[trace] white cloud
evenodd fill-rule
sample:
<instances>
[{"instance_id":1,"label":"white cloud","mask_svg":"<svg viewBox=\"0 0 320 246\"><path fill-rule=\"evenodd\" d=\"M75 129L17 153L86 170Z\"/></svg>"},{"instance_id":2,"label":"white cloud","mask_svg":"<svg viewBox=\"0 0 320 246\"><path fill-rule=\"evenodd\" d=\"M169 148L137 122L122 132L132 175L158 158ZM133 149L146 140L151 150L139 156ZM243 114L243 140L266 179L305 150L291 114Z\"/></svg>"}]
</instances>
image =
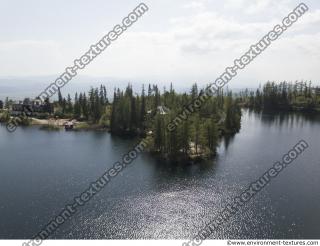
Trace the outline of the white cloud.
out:
<instances>
[{"instance_id":1,"label":"white cloud","mask_svg":"<svg viewBox=\"0 0 320 246\"><path fill-rule=\"evenodd\" d=\"M0 42L0 60L1 68L3 75L15 75L19 74L28 75L46 75L50 69L57 67L58 63L63 61L63 54L60 46L57 42L53 41L24 40L23 40L7 42Z\"/></svg>"},{"instance_id":2,"label":"white cloud","mask_svg":"<svg viewBox=\"0 0 320 246\"><path fill-rule=\"evenodd\" d=\"M284 12L285 11L289 11L291 6L291 8L293 8L295 3L292 2L294 1L286 0L226 0L225 3L225 7L229 9L236 9L241 10L246 14L259 14L263 13L268 14L269 18L271 13L273 17L274 16Z\"/></svg>"},{"instance_id":3,"label":"white cloud","mask_svg":"<svg viewBox=\"0 0 320 246\"><path fill-rule=\"evenodd\" d=\"M222 73L226 66L230 66L234 60L246 52L250 45L255 43L273 28L287 14L296 6L291 2L285 0L276 1L272 0L261 1L237 0L227 0L225 4L215 1L192 1L185 3L180 3L175 6L176 10L169 16L159 17L158 23L162 23L166 20L168 24L157 31L142 31L144 20L137 22L138 30L133 27L125 33L83 71L79 74L98 76L108 76L132 79L145 78L154 81L179 82L184 85L196 81L207 83L213 80ZM257 84L269 79L304 78L320 79L317 69L319 65L320 39L319 31L320 9L311 9L308 13L300 19L277 41L243 71L240 72L236 80L245 83L248 78ZM5 69L5 75L12 73L29 74L59 74L76 58L81 57L81 52L85 52L87 47L79 48L77 44L64 42L62 48L57 41L40 42L34 41L21 41L9 43L0 43L0 61ZM150 16L153 11L162 11L166 9L152 9L150 5ZM186 9L189 14L179 12Z\"/></svg>"},{"instance_id":4,"label":"white cloud","mask_svg":"<svg viewBox=\"0 0 320 246\"><path fill-rule=\"evenodd\" d=\"M194 0L190 1L184 4L183 7L187 9L197 10L200 11L204 11L207 6L207 5L209 2L209 0Z\"/></svg>"}]
</instances>

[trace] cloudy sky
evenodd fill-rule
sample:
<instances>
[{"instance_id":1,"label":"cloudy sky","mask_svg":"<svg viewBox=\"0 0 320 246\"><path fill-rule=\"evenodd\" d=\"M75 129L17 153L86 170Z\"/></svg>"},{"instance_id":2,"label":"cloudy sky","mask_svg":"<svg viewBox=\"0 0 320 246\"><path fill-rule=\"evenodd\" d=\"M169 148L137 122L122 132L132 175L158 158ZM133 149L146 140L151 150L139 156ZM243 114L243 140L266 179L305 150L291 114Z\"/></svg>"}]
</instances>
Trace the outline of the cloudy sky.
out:
<instances>
[{"instance_id":1,"label":"cloudy sky","mask_svg":"<svg viewBox=\"0 0 320 246\"><path fill-rule=\"evenodd\" d=\"M132 81L172 82L177 86L182 86L196 82L203 84L213 82L234 59L239 57L252 45L266 34L300 3L292 0L166 0L144 0L150 10L130 28L103 53L81 72L80 75L99 77L109 77L125 79ZM57 0L53 1L39 0L18 1L14 0L0 0L1 5L0 26L0 77L17 76L37 76L60 75L66 67L72 65L74 59L80 56L94 43L107 33L141 2L133 0L110 1L106 0ZM242 71L230 82L234 87L250 86L254 87L268 80L311 80L318 84L320 80L320 0L305 0L310 10L252 63Z\"/></svg>"}]
</instances>

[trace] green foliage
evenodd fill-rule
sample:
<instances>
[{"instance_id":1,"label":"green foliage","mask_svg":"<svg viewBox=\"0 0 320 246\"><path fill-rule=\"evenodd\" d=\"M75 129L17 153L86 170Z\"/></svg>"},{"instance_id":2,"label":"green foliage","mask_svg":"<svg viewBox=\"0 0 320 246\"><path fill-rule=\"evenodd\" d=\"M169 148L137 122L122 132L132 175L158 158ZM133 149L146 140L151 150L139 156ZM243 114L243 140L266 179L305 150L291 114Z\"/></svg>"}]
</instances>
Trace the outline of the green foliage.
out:
<instances>
[{"instance_id":1,"label":"green foliage","mask_svg":"<svg viewBox=\"0 0 320 246\"><path fill-rule=\"evenodd\" d=\"M104 113L100 119L99 121L99 125L105 128L108 127L110 127L110 119L107 113Z\"/></svg>"},{"instance_id":2,"label":"green foliage","mask_svg":"<svg viewBox=\"0 0 320 246\"><path fill-rule=\"evenodd\" d=\"M12 101L10 101L8 97L6 97L4 107L5 109L9 109L10 105L12 105Z\"/></svg>"},{"instance_id":3,"label":"green foliage","mask_svg":"<svg viewBox=\"0 0 320 246\"><path fill-rule=\"evenodd\" d=\"M8 122L10 119L10 115L8 111L2 111L4 112L0 113L0 122Z\"/></svg>"},{"instance_id":4,"label":"green foliage","mask_svg":"<svg viewBox=\"0 0 320 246\"><path fill-rule=\"evenodd\" d=\"M240 128L241 112L240 108L232 96L232 94L226 95L221 91L218 92L217 96L208 98L199 110L188 116L186 120L179 120L175 131L167 131L167 125L175 119L182 109L191 103L195 99L204 94L203 90L199 91L196 84L192 86L190 94L177 94L171 86L169 91L164 90L162 96L156 85L149 85L148 94L146 97L143 86L141 96L133 96L132 89L130 84L123 93L119 89L114 91L114 96L110 118L110 124L111 132L115 134L122 135L142 134L149 136L146 138L151 139L151 151L158 153L163 157L172 160L184 159L207 156L215 154L219 138L221 132L225 132L229 134L237 132Z\"/></svg>"},{"instance_id":5,"label":"green foliage","mask_svg":"<svg viewBox=\"0 0 320 246\"><path fill-rule=\"evenodd\" d=\"M36 118L41 119L48 119L49 115L49 113L37 113L36 116Z\"/></svg>"},{"instance_id":6,"label":"green foliage","mask_svg":"<svg viewBox=\"0 0 320 246\"><path fill-rule=\"evenodd\" d=\"M100 88L91 88L88 94L89 95L87 98L86 93L79 93L81 94L76 93L73 102L70 95L68 93L67 99L63 97L60 89L58 92L58 102L55 103L56 107L55 109L54 116L60 118L73 118L81 120L88 120L95 124L98 123L105 112L105 108L108 104L107 93L105 86L101 85Z\"/></svg>"},{"instance_id":7,"label":"green foliage","mask_svg":"<svg viewBox=\"0 0 320 246\"><path fill-rule=\"evenodd\" d=\"M25 126L27 126L31 124L31 119L30 119L25 115L21 116L19 116L20 121L20 125Z\"/></svg>"},{"instance_id":8,"label":"green foliage","mask_svg":"<svg viewBox=\"0 0 320 246\"><path fill-rule=\"evenodd\" d=\"M126 89L124 93L119 90L114 91L114 96L112 106L111 118L110 120L111 132L116 134L127 135L137 134L137 133L142 131L144 127L145 116L146 112L146 101L144 93L144 88L141 97L137 96L133 96L132 86L131 88L130 84Z\"/></svg>"},{"instance_id":9,"label":"green foliage","mask_svg":"<svg viewBox=\"0 0 320 246\"><path fill-rule=\"evenodd\" d=\"M280 83L268 82L263 86L262 91L260 88L255 92L250 92L246 90L240 93L240 100L241 104L248 107L257 109L282 110L298 110L313 111L320 108L319 98L320 99L320 87L313 87L311 82L301 82L289 83L284 81Z\"/></svg>"},{"instance_id":10,"label":"green foliage","mask_svg":"<svg viewBox=\"0 0 320 246\"><path fill-rule=\"evenodd\" d=\"M204 133L206 137L204 138L206 142L205 143L211 153L215 153L216 152L216 148L218 141L218 129L214 119L213 118L211 119L207 119L204 124Z\"/></svg>"},{"instance_id":11,"label":"green foliage","mask_svg":"<svg viewBox=\"0 0 320 246\"><path fill-rule=\"evenodd\" d=\"M64 118L64 115L61 108L59 108L55 110L54 115L55 118Z\"/></svg>"},{"instance_id":12,"label":"green foliage","mask_svg":"<svg viewBox=\"0 0 320 246\"><path fill-rule=\"evenodd\" d=\"M74 128L76 130L86 130L91 128L91 126L86 122L83 122L76 124Z\"/></svg>"},{"instance_id":13,"label":"green foliage","mask_svg":"<svg viewBox=\"0 0 320 246\"><path fill-rule=\"evenodd\" d=\"M241 126L241 111L239 105L232 99L232 95L231 93L226 97L225 104L225 128L228 133L235 133L239 131Z\"/></svg>"},{"instance_id":14,"label":"green foliage","mask_svg":"<svg viewBox=\"0 0 320 246\"><path fill-rule=\"evenodd\" d=\"M27 126L31 124L31 120L25 115L19 115L21 116L12 117L8 116L10 117L8 118L7 122L11 122L13 124L17 126Z\"/></svg>"},{"instance_id":15,"label":"green foliage","mask_svg":"<svg viewBox=\"0 0 320 246\"><path fill-rule=\"evenodd\" d=\"M78 93L76 93L75 96L74 103L73 112L74 118L79 119L81 116L81 108L80 101L78 97ZM82 95L81 96L82 98Z\"/></svg>"}]
</instances>

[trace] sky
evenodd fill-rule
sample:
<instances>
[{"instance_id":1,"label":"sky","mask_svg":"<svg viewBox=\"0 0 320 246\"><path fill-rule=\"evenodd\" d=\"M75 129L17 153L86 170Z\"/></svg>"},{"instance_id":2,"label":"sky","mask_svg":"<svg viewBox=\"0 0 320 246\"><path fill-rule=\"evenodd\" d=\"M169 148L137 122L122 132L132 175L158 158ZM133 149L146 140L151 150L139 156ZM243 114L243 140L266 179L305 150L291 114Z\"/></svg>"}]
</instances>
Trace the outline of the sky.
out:
<instances>
[{"instance_id":1,"label":"sky","mask_svg":"<svg viewBox=\"0 0 320 246\"><path fill-rule=\"evenodd\" d=\"M213 82L237 58L243 55L251 45L257 42L294 9L301 2L293 0L227 0L223 1L213 0L145 0L144 3L148 5L149 11L143 16L106 50L82 71L78 75L93 78L105 77L131 81L138 81L156 83L172 83L177 87L187 86L195 82L204 85ZM90 47L106 34L138 5L141 1L129 0L108 1L96 0L70 0L66 1L30 0L26 1L8 0L0 0L1 5L0 24L0 78L17 78L44 76L58 76ZM303 3L308 5L309 11L291 27L262 54L237 75L230 83L232 87L256 87L267 81L282 81L311 80L316 84L320 84L320 0L307 0ZM54 81L45 81L49 84Z\"/></svg>"}]
</instances>

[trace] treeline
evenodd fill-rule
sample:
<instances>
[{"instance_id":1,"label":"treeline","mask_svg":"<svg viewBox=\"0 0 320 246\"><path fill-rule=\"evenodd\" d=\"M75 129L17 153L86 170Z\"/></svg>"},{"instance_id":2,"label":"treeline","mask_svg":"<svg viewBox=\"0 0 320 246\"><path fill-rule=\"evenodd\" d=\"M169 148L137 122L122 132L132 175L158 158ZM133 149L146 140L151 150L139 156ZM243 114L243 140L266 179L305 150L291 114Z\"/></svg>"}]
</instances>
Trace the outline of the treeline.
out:
<instances>
[{"instance_id":1,"label":"treeline","mask_svg":"<svg viewBox=\"0 0 320 246\"><path fill-rule=\"evenodd\" d=\"M320 110L320 88L312 86L312 82L304 82L306 81L291 83L293 82L284 82L277 83L273 82L268 82L260 88L255 91L250 91L247 89L240 93L240 101L242 105L248 107L256 109L287 110L300 110L311 111Z\"/></svg>"},{"instance_id":2,"label":"treeline","mask_svg":"<svg viewBox=\"0 0 320 246\"><path fill-rule=\"evenodd\" d=\"M10 97L6 97L4 103L1 99L0 102L0 109L9 109L10 107L11 105L12 107L13 102L14 101L8 98Z\"/></svg>"},{"instance_id":3,"label":"treeline","mask_svg":"<svg viewBox=\"0 0 320 246\"><path fill-rule=\"evenodd\" d=\"M110 123L110 128L111 132L115 134L126 135L130 135L143 134L146 128L146 122L147 104L146 106L147 101L145 93L144 85L141 94L141 96L133 94L132 86L128 85L124 92L119 89L114 91ZM148 97L148 99L151 94L151 88L150 90L150 94Z\"/></svg>"},{"instance_id":4,"label":"treeline","mask_svg":"<svg viewBox=\"0 0 320 246\"><path fill-rule=\"evenodd\" d=\"M89 121L93 123L98 123L106 117L108 102L106 87L101 84L100 88L91 88L88 93L88 95L85 93L75 93L73 100L69 93L66 98L62 96L60 89L58 92L58 101L54 102L55 108L55 116L63 118L66 117L78 119L78 120Z\"/></svg>"}]
</instances>

